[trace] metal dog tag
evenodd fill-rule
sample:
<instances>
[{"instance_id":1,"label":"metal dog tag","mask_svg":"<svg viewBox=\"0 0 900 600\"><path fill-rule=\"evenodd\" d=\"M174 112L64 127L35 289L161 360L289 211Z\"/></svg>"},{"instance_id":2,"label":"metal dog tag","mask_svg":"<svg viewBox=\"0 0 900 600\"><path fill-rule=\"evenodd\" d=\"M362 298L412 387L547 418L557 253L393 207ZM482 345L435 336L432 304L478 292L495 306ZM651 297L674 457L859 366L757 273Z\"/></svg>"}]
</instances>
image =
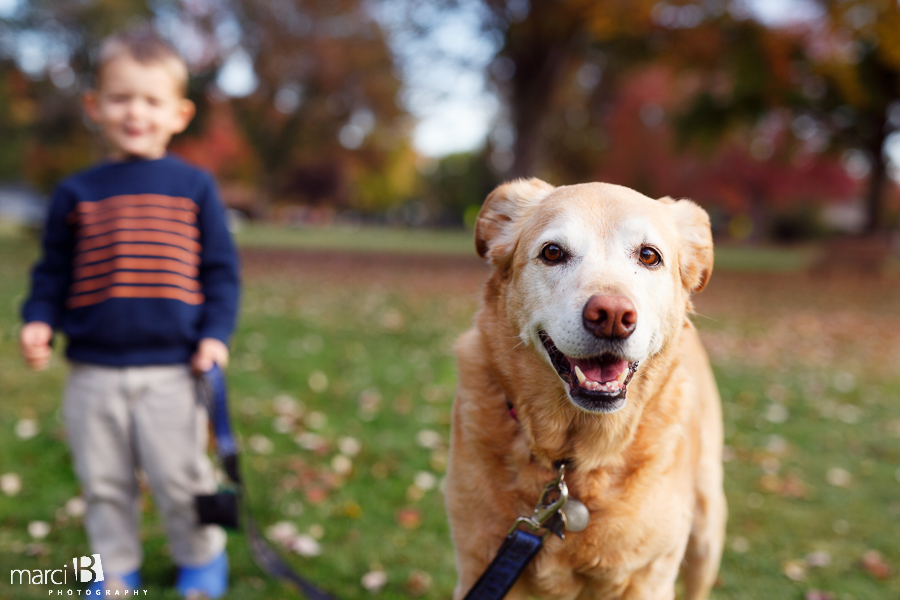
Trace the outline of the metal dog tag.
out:
<instances>
[{"instance_id":1,"label":"metal dog tag","mask_svg":"<svg viewBox=\"0 0 900 600\"><path fill-rule=\"evenodd\" d=\"M561 511L565 516L565 530L573 532L579 532L584 530L588 525L590 519L590 515L586 506L581 502L575 498L569 497L567 501L563 506Z\"/></svg>"}]
</instances>

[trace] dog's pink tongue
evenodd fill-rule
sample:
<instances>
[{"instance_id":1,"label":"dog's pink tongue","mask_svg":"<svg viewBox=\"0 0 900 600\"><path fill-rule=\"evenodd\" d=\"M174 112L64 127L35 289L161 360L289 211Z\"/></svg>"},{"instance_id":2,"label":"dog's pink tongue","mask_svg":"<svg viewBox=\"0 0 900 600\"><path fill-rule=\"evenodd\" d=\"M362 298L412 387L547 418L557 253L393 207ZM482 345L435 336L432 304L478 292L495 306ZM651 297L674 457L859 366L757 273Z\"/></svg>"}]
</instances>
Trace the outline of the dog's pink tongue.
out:
<instances>
[{"instance_id":1,"label":"dog's pink tongue","mask_svg":"<svg viewBox=\"0 0 900 600\"><path fill-rule=\"evenodd\" d=\"M620 376L622 372L628 368L628 361L623 360L615 362L601 363L589 360L582 360L569 358L572 368L579 367L582 372L588 380L603 383L615 380Z\"/></svg>"}]
</instances>

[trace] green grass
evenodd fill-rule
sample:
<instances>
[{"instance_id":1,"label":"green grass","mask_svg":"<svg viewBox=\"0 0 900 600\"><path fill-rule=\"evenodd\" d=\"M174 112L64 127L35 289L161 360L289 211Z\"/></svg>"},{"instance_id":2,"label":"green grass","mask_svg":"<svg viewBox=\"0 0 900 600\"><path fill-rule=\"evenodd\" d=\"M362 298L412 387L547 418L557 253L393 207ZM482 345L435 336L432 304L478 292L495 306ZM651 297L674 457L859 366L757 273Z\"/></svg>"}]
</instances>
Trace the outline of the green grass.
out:
<instances>
[{"instance_id":1,"label":"green grass","mask_svg":"<svg viewBox=\"0 0 900 600\"><path fill-rule=\"evenodd\" d=\"M303 532L320 530L321 556L285 555L299 571L344 600L409 598L414 595L408 580L417 572L432 577L423 599L449 599L456 576L440 490L417 492L412 483L421 471L443 477L455 374L451 343L469 324L477 302L473 290L441 295L424 289L412 295L367 279L347 278L348 283L281 277L248 274L241 319L229 372L235 423L244 448L243 467L261 529L287 519ZM857 370L849 381L841 372L847 365L764 367L715 353L714 364L725 406L726 440L733 458L726 463L726 489L730 504L729 538L714 598L718 600L802 599L811 588L830 591L836 600L875 600L900 597L900 478L899 378ZM0 495L0 598L45 598L48 588L11 586L5 578L6 568L53 569L88 551L81 523L61 509L78 491L65 442L58 404L66 370L58 356L50 370L36 375L24 369L14 340L29 267L36 254L34 243L10 233L0 239L0 473L18 473L24 485L17 496ZM143 571L149 598L173 598L174 573L160 521L148 500L143 523L146 559ZM292 589L266 579L253 564L241 535L232 533L228 546L233 569L231 599L300 598ZM705 306L700 329L754 331L772 325L739 306ZM784 575L784 565L823 549L833 558L830 565L808 569L804 581L793 581ZM358 438L362 446L347 477L335 477L332 464L343 436ZM879 551L894 570L887 579L877 579L860 567L861 556L870 548ZM289 396L306 406L306 418L276 422L276 397ZM362 588L360 578L372 569L384 569L389 580L377 596ZM319 452L303 449L293 438L301 431L313 431L327 442ZM36 418L41 432L25 441L12 433L22 418ZM53 529L43 541L31 540L26 528L35 520L48 521ZM837 466L853 474L847 488L827 484L827 473ZM420 447L416 434L425 429L437 432L444 442L434 449ZM834 311L876 310L843 304L836 300ZM402 525L398 518L404 509L419 521Z\"/></svg>"},{"instance_id":2,"label":"green grass","mask_svg":"<svg viewBox=\"0 0 900 600\"><path fill-rule=\"evenodd\" d=\"M816 246L747 247L720 245L715 247L715 271L797 272L809 268L816 256L817 250Z\"/></svg>"},{"instance_id":3,"label":"green grass","mask_svg":"<svg viewBox=\"0 0 900 600\"><path fill-rule=\"evenodd\" d=\"M282 227L259 223L250 223L242 227L236 236L239 244L246 247L323 249L338 249L342 250L463 255L475 255L472 232L460 230L434 230L361 227L343 227L339 226L326 228L304 227Z\"/></svg>"}]
</instances>

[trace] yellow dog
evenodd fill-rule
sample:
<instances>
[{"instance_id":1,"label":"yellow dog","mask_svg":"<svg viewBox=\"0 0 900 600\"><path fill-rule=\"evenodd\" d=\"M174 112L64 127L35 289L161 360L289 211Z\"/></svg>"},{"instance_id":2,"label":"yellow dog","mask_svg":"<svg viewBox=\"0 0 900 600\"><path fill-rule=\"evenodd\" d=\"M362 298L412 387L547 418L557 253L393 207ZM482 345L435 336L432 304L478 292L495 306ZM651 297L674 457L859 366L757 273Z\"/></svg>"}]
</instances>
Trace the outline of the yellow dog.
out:
<instances>
[{"instance_id":1,"label":"yellow dog","mask_svg":"<svg viewBox=\"0 0 900 600\"><path fill-rule=\"evenodd\" d=\"M584 531L567 533L564 541L552 536L506 598L671 600L678 572L682 571L687 600L705 599L716 578L725 532L726 504L722 486L722 424L720 400L706 354L688 317L691 294L706 286L714 261L708 214L691 201L653 200L625 187L599 183L557 187L533 178L502 185L489 195L478 217L475 234L477 252L493 266L474 327L460 338L456 347L460 380L454 404L446 499L459 573L455 599L465 595L488 565L516 517L530 514L544 485L556 476L555 462L565 461L569 495L587 506L590 520Z\"/></svg>"}]
</instances>

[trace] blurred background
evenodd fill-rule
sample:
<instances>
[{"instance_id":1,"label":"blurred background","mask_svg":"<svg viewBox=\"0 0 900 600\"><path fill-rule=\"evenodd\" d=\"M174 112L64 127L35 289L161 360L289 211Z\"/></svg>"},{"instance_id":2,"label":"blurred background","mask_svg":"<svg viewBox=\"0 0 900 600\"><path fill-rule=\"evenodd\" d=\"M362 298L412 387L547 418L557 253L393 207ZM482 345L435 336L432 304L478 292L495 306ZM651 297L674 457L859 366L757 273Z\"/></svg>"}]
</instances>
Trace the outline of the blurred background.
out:
<instances>
[{"instance_id":1,"label":"blurred background","mask_svg":"<svg viewBox=\"0 0 900 600\"><path fill-rule=\"evenodd\" d=\"M650 196L692 197L710 212L716 241L716 270L692 317L710 354L724 406L728 540L713 599L874 600L900 597L900 245L900 2L887 0L0 0L0 474L0 598L43 598L67 587L6 583L5 569L53 569L87 553L83 502L72 468L59 411L66 366L60 342L49 370L31 374L22 363L16 339L47 196L58 180L102 157L99 145L80 109L79 94L91 85L90 54L105 34L149 20L187 57L198 116L170 149L215 173L233 218L243 271L242 305L228 375L247 488L260 528L298 570L343 600L448 599L455 584L454 558L441 495L456 378L453 342L471 324L488 267L474 254L471 227L486 193L504 179L535 175L557 185L597 180L627 185ZM147 597L176 600L164 528L145 489L142 515ZM230 534L231 599L301 598L297 592L262 576L239 532Z\"/></svg>"},{"instance_id":2,"label":"blurred background","mask_svg":"<svg viewBox=\"0 0 900 600\"><path fill-rule=\"evenodd\" d=\"M249 0L0 0L0 216L34 221L41 212L35 207L60 178L98 158L97 146L79 107L79 93L91 85L90 57L100 38L135 22L148 20L184 54L192 70L191 96L199 106L198 117L171 149L217 174L226 203L244 218L291 225L376 224L454 228L470 226L487 191L504 179L534 175L558 185L597 180L623 184L651 196L693 197L710 211L720 240L793 242L820 239L832 233L870 236L894 229L900 217L897 183L900 155L900 10L891 0L719 0L658 2L654 0L337 0L333 2Z\"/></svg>"}]
</instances>

